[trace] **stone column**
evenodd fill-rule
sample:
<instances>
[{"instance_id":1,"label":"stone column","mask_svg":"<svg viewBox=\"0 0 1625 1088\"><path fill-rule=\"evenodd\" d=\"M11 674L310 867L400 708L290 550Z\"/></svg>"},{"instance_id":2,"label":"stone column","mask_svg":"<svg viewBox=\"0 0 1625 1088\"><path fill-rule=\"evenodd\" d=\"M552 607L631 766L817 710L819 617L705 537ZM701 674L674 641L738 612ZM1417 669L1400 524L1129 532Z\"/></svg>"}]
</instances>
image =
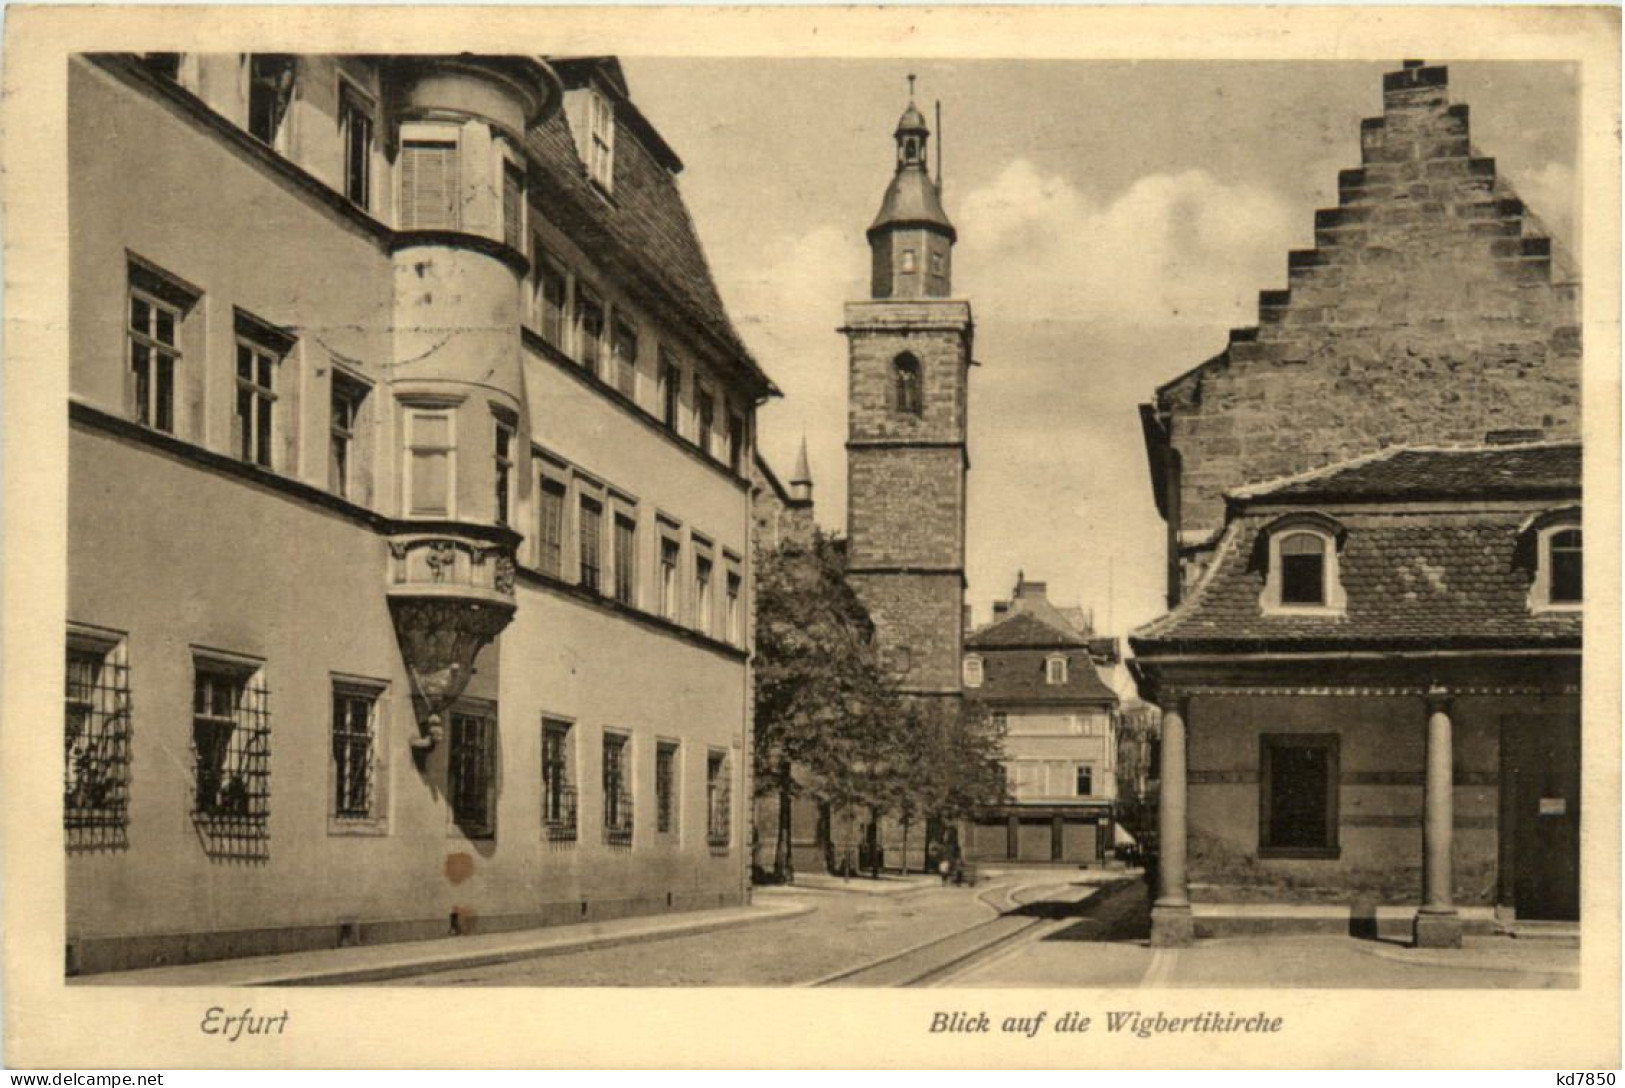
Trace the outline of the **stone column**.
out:
<instances>
[{"instance_id":1,"label":"stone column","mask_svg":"<svg viewBox=\"0 0 1625 1088\"><path fill-rule=\"evenodd\" d=\"M1157 894L1152 911L1151 946L1156 947L1177 947L1191 944L1194 937L1193 920L1187 890L1186 858L1187 854L1187 762L1186 722L1189 705L1189 697L1176 695L1164 710L1162 725L1158 818L1159 852Z\"/></svg>"},{"instance_id":2,"label":"stone column","mask_svg":"<svg viewBox=\"0 0 1625 1088\"><path fill-rule=\"evenodd\" d=\"M1451 704L1447 693L1436 689L1427 695L1426 767L1423 828L1423 902L1414 923L1414 942L1417 947L1437 947L1458 948L1462 943L1462 922L1453 902L1453 792L1454 788Z\"/></svg>"}]
</instances>

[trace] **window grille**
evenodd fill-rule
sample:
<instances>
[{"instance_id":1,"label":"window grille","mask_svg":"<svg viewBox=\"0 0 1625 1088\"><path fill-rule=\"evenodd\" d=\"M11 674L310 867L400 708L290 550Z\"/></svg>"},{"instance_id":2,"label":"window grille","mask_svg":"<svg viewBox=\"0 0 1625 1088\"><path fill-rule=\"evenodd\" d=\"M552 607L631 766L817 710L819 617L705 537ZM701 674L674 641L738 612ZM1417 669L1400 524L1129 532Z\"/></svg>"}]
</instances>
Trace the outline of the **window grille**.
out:
<instances>
[{"instance_id":1,"label":"window grille","mask_svg":"<svg viewBox=\"0 0 1625 1088\"><path fill-rule=\"evenodd\" d=\"M601 536L602 506L596 500L583 496L580 503L579 524L579 546L580 584L585 588L594 592L599 592L601 581Z\"/></svg>"},{"instance_id":2,"label":"window grille","mask_svg":"<svg viewBox=\"0 0 1625 1088\"><path fill-rule=\"evenodd\" d=\"M729 845L731 838L731 803L727 756L717 753L708 755L707 768L707 808L708 814L707 841L711 848L723 848Z\"/></svg>"},{"instance_id":3,"label":"window grille","mask_svg":"<svg viewBox=\"0 0 1625 1088\"><path fill-rule=\"evenodd\" d=\"M377 752L376 693L336 687L333 693L332 750L334 765L334 790L333 815L340 819L372 819L378 814L376 774Z\"/></svg>"},{"instance_id":4,"label":"window grille","mask_svg":"<svg viewBox=\"0 0 1625 1088\"><path fill-rule=\"evenodd\" d=\"M678 748L677 744L664 742L657 745L655 775L657 814L657 832L664 834L674 833L677 828L677 811L675 801L676 779L676 767Z\"/></svg>"},{"instance_id":5,"label":"window grille","mask_svg":"<svg viewBox=\"0 0 1625 1088\"><path fill-rule=\"evenodd\" d=\"M454 823L471 837L494 837L495 719L488 716L468 713L452 713L451 718L448 776L448 789Z\"/></svg>"},{"instance_id":6,"label":"window grille","mask_svg":"<svg viewBox=\"0 0 1625 1088\"><path fill-rule=\"evenodd\" d=\"M269 695L260 670L249 670L221 663L199 661L195 664L192 751L194 762L194 821L211 856L257 860L268 858L269 777L270 734Z\"/></svg>"},{"instance_id":7,"label":"window grille","mask_svg":"<svg viewBox=\"0 0 1625 1088\"><path fill-rule=\"evenodd\" d=\"M538 540L539 544L538 564L543 573L556 577L562 575L562 542L566 489L563 483L544 476L540 485L539 522Z\"/></svg>"},{"instance_id":8,"label":"window grille","mask_svg":"<svg viewBox=\"0 0 1625 1088\"><path fill-rule=\"evenodd\" d=\"M577 792L572 783L572 778L569 742L571 726L564 722L545 722L543 750L543 820L546 837L551 841L575 841L577 837Z\"/></svg>"},{"instance_id":9,"label":"window grille","mask_svg":"<svg viewBox=\"0 0 1625 1088\"><path fill-rule=\"evenodd\" d=\"M64 797L64 825L68 848L126 847L130 751L130 695L128 669L121 642L112 647L84 647L69 643L66 656Z\"/></svg>"},{"instance_id":10,"label":"window grille","mask_svg":"<svg viewBox=\"0 0 1625 1088\"><path fill-rule=\"evenodd\" d=\"M603 826L605 843L617 846L631 846L633 834L633 806L627 762L628 737L606 733L603 745Z\"/></svg>"}]
</instances>

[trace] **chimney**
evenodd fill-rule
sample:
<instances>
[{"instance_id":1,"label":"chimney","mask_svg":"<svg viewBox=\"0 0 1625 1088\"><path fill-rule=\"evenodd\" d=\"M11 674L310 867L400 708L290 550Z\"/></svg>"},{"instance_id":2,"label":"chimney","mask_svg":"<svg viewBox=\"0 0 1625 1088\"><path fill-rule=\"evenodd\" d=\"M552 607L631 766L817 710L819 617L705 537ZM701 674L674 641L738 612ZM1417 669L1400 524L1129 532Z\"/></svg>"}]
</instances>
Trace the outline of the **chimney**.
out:
<instances>
[{"instance_id":1,"label":"chimney","mask_svg":"<svg viewBox=\"0 0 1625 1088\"><path fill-rule=\"evenodd\" d=\"M973 624L973 613L972 606L968 603L962 604L962 630L968 632L972 630Z\"/></svg>"},{"instance_id":2,"label":"chimney","mask_svg":"<svg viewBox=\"0 0 1625 1088\"><path fill-rule=\"evenodd\" d=\"M1023 601L1047 601L1047 582L1024 580L1018 584L1017 598Z\"/></svg>"},{"instance_id":3,"label":"chimney","mask_svg":"<svg viewBox=\"0 0 1625 1088\"><path fill-rule=\"evenodd\" d=\"M1009 601L994 601L992 608L993 620L996 622L1003 619L1009 614L1011 605Z\"/></svg>"}]
</instances>

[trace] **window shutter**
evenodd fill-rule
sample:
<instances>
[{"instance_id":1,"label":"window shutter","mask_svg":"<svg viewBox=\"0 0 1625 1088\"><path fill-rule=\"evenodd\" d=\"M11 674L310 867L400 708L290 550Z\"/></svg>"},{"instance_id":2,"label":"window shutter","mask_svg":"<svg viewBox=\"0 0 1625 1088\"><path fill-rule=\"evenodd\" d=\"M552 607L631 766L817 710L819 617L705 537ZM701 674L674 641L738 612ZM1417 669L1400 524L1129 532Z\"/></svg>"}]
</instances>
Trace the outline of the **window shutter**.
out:
<instances>
[{"instance_id":1,"label":"window shutter","mask_svg":"<svg viewBox=\"0 0 1625 1088\"><path fill-rule=\"evenodd\" d=\"M403 229L455 229L457 225L457 193L458 177L457 146L453 143L427 142L408 142L402 148L402 194L401 225Z\"/></svg>"}]
</instances>

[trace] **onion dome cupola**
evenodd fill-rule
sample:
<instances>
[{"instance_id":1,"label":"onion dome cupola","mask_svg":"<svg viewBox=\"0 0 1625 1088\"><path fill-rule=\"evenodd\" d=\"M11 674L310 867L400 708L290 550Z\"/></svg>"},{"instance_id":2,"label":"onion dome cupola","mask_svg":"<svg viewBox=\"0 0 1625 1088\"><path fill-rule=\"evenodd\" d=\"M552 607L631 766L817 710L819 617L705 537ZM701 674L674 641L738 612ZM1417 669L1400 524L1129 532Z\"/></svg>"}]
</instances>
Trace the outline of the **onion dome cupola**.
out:
<instances>
[{"instance_id":1,"label":"onion dome cupola","mask_svg":"<svg viewBox=\"0 0 1625 1088\"><path fill-rule=\"evenodd\" d=\"M951 250L958 236L942 205L939 182L930 177L927 153L930 131L925 118L913 101L912 86L914 77L910 76L910 100L893 135L897 146L896 169L877 216L867 232L872 254L872 298L947 298L951 291Z\"/></svg>"}]
</instances>

